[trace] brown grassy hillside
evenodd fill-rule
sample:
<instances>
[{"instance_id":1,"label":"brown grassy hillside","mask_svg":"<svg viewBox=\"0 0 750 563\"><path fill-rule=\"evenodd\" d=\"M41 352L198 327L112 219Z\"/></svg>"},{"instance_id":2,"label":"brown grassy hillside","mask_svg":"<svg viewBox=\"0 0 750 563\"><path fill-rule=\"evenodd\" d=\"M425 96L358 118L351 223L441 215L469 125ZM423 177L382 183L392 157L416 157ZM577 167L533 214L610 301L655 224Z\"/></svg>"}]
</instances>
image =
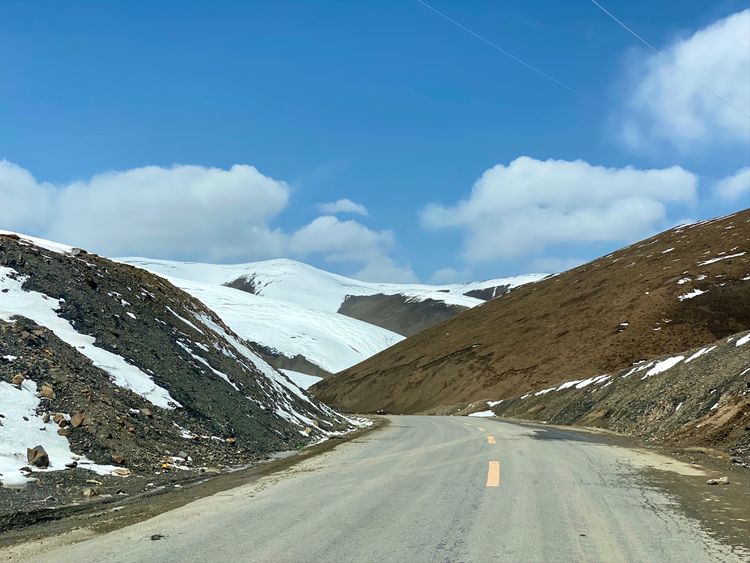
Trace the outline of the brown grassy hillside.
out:
<instances>
[{"instance_id":1,"label":"brown grassy hillside","mask_svg":"<svg viewBox=\"0 0 750 563\"><path fill-rule=\"evenodd\" d=\"M317 384L312 391L324 401L350 411L437 412L448 406L484 399L510 397L572 379L611 372L643 359L699 346L750 328L750 209L733 215L670 230L554 277L521 288L416 335L366 361Z\"/></svg>"}]
</instances>

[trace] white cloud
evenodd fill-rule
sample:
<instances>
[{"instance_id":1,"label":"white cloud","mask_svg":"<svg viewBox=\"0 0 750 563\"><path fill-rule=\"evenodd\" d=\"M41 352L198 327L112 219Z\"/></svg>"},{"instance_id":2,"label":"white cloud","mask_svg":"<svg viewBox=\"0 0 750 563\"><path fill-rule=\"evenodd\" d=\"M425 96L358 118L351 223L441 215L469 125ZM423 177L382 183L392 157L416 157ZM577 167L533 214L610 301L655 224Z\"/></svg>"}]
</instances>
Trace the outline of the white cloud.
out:
<instances>
[{"instance_id":1,"label":"white cloud","mask_svg":"<svg viewBox=\"0 0 750 563\"><path fill-rule=\"evenodd\" d=\"M750 10L745 10L717 21L642 61L635 73L636 80L626 106L622 133L625 142L635 148L648 148L659 142L667 142L682 150L701 147L707 143L728 145L745 144L750 141L750 81ZM726 101L709 92L708 88Z\"/></svg>"},{"instance_id":2,"label":"white cloud","mask_svg":"<svg viewBox=\"0 0 750 563\"><path fill-rule=\"evenodd\" d=\"M381 255L376 257L367 263L365 267L356 272L353 276L357 279L365 281L374 282L407 283L416 283L419 281L417 277L410 268L397 266L390 257Z\"/></svg>"},{"instance_id":3,"label":"white cloud","mask_svg":"<svg viewBox=\"0 0 750 563\"><path fill-rule=\"evenodd\" d=\"M333 202L321 204L318 207L321 212L327 214L331 215L339 213L349 213L358 214L363 216L367 216L368 212L364 205L356 203L346 197Z\"/></svg>"},{"instance_id":4,"label":"white cloud","mask_svg":"<svg viewBox=\"0 0 750 563\"><path fill-rule=\"evenodd\" d=\"M470 272L467 270L459 270L448 267L434 271L430 277L430 283L441 285L460 283L467 281L470 277Z\"/></svg>"},{"instance_id":5,"label":"white cloud","mask_svg":"<svg viewBox=\"0 0 750 563\"><path fill-rule=\"evenodd\" d=\"M51 184L39 182L26 170L6 160L0 160L0 227L9 230L21 230L25 229L38 230L46 225L52 214L52 199L55 192L54 188Z\"/></svg>"},{"instance_id":6,"label":"white cloud","mask_svg":"<svg viewBox=\"0 0 750 563\"><path fill-rule=\"evenodd\" d=\"M176 257L196 256L209 260L232 260L246 256L263 257L278 255L283 249L283 236L267 224L286 207L290 191L286 184L263 175L252 166L234 165L228 170L195 166L175 166L168 168L153 166L96 175L89 180L65 185L58 192L55 203L55 212L45 233L51 239L66 241L109 255L126 255L139 254Z\"/></svg>"},{"instance_id":7,"label":"white cloud","mask_svg":"<svg viewBox=\"0 0 750 563\"><path fill-rule=\"evenodd\" d=\"M342 221L331 214L317 218L309 224L295 232L290 241L289 248L295 254L305 256L318 254L325 256L328 261L335 262L357 263L365 266L354 276L367 281L416 281L416 277L410 269L396 266L387 255L395 244L394 234L390 231L374 231L353 220Z\"/></svg>"},{"instance_id":8,"label":"white cloud","mask_svg":"<svg viewBox=\"0 0 750 563\"><path fill-rule=\"evenodd\" d=\"M695 176L679 167L655 170L593 166L583 161L539 160L528 157L519 157L506 166L498 165L486 171L476 182L467 198L450 207L430 203L421 213L423 226L432 229L458 228L464 233L464 257L469 263L483 262L537 252L554 243L606 241L630 241L648 235L666 219L666 203L694 201L697 181Z\"/></svg>"},{"instance_id":9,"label":"white cloud","mask_svg":"<svg viewBox=\"0 0 750 563\"><path fill-rule=\"evenodd\" d=\"M738 200L744 196L746 204L750 205L750 171L750 167L746 167L739 170L733 175L725 178L715 185L714 190L722 199L729 200Z\"/></svg>"},{"instance_id":10,"label":"white cloud","mask_svg":"<svg viewBox=\"0 0 750 563\"><path fill-rule=\"evenodd\" d=\"M348 264L360 269L361 276L380 281L416 281L412 270L395 265L388 255L396 242L392 231L374 231L353 220L341 221L330 215L319 217L292 234L273 227L273 222L288 205L290 190L286 183L266 176L250 165L235 165L228 169L181 165L166 167L151 166L96 175L87 180L58 185L37 181L29 171L7 161L0 161L0 228L32 234L82 247L109 256L141 255L150 257L212 261L219 262L255 260L293 255L301 259L317 256L331 262Z\"/></svg>"}]
</instances>

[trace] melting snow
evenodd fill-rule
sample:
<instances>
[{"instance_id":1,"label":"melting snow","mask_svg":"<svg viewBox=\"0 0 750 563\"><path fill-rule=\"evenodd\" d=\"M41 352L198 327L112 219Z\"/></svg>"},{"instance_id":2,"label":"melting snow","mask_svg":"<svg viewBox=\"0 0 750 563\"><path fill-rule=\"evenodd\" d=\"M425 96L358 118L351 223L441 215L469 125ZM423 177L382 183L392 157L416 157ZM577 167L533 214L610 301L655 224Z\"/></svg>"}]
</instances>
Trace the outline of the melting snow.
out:
<instances>
[{"instance_id":1,"label":"melting snow","mask_svg":"<svg viewBox=\"0 0 750 563\"><path fill-rule=\"evenodd\" d=\"M290 370L282 369L281 372L285 375L296 385L302 389L307 389L316 383L323 379L320 377L302 373Z\"/></svg>"},{"instance_id":2,"label":"melting snow","mask_svg":"<svg viewBox=\"0 0 750 563\"><path fill-rule=\"evenodd\" d=\"M688 293L678 296L678 299L681 301L688 300L686 299L691 299L707 292L696 288L692 291Z\"/></svg>"},{"instance_id":3,"label":"melting snow","mask_svg":"<svg viewBox=\"0 0 750 563\"><path fill-rule=\"evenodd\" d=\"M0 482L5 486L11 487L25 484L29 479L19 471L23 467L27 467L26 449L40 445L44 448L50 458L50 466L48 470L65 470L65 465L77 461L79 467L92 470L100 474L109 474L115 466L95 464L84 457L75 455L71 450L67 438L57 434L57 425L51 421L45 424L36 413L40 400L37 394L37 386L34 381L27 379L21 385L20 389L6 382L0 382L0 411L5 415L0 426ZM33 468L34 472L47 470Z\"/></svg>"},{"instance_id":4,"label":"melting snow","mask_svg":"<svg viewBox=\"0 0 750 563\"><path fill-rule=\"evenodd\" d=\"M715 263L719 261L733 258L742 256L746 254L746 252L741 252L739 253L733 254L719 257L711 259L698 263L698 266L703 266Z\"/></svg>"},{"instance_id":5,"label":"melting snow","mask_svg":"<svg viewBox=\"0 0 750 563\"><path fill-rule=\"evenodd\" d=\"M748 333L748 334L738 339L736 343L735 344L736 346L740 346L750 342L750 333Z\"/></svg>"},{"instance_id":6,"label":"melting snow","mask_svg":"<svg viewBox=\"0 0 750 563\"><path fill-rule=\"evenodd\" d=\"M56 314L59 305L59 301L39 292L22 290L22 285L26 278L18 275L14 270L6 267L0 267L0 287L8 290L0 300L0 318L9 322L14 315L24 316L49 329L64 342L76 348L78 352L89 358L95 366L105 371L110 375L112 382L119 386L130 390L150 401L154 405L165 408L173 408L181 405L171 397L167 390L155 384L151 378L135 366L128 363L122 357L95 346L95 338L78 333L69 322ZM10 278L13 274L17 279Z\"/></svg>"},{"instance_id":7,"label":"melting snow","mask_svg":"<svg viewBox=\"0 0 750 563\"><path fill-rule=\"evenodd\" d=\"M709 347L703 348L693 354L688 358L685 361L686 364L711 351L715 349L716 347L717 346L713 346Z\"/></svg>"},{"instance_id":8,"label":"melting snow","mask_svg":"<svg viewBox=\"0 0 750 563\"><path fill-rule=\"evenodd\" d=\"M658 362L648 371L646 373L641 379L645 379L650 376L657 375L666 371L673 367L685 359L685 356L674 356Z\"/></svg>"},{"instance_id":9,"label":"melting snow","mask_svg":"<svg viewBox=\"0 0 750 563\"><path fill-rule=\"evenodd\" d=\"M496 416L494 412L491 410L487 410L485 411L481 411L472 413L467 416L474 417L492 417Z\"/></svg>"}]
</instances>

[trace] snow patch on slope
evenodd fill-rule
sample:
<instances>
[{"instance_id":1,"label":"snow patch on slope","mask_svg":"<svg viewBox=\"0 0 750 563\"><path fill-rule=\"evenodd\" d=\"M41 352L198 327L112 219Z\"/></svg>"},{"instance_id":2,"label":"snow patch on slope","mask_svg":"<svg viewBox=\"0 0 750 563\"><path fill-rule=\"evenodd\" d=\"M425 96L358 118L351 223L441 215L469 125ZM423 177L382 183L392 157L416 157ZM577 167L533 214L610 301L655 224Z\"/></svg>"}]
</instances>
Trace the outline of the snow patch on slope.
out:
<instances>
[{"instance_id":1,"label":"snow patch on slope","mask_svg":"<svg viewBox=\"0 0 750 563\"><path fill-rule=\"evenodd\" d=\"M12 269L0 266L0 289L6 290L0 299L0 319L10 322L15 315L26 317L51 330L55 335L92 361L95 366L107 372L114 384L130 390L146 399L155 405L167 409L182 406L172 398L167 390L154 383L151 377L135 366L128 363L122 357L94 345L96 338L78 333L70 323L56 314L59 305L59 301L41 293L21 289L26 277L20 275Z\"/></svg>"},{"instance_id":2,"label":"snow patch on slope","mask_svg":"<svg viewBox=\"0 0 750 563\"><path fill-rule=\"evenodd\" d=\"M18 388L6 382L0 382L0 411L4 416L0 425L0 483L6 487L22 486L30 479L19 470L28 466L25 449L41 445L49 455L50 465L49 469L30 468L34 471L65 470L65 465L76 461L79 467L93 471L99 474L109 474L115 466L95 464L83 456L77 456L71 451L67 438L57 434L58 425L51 421L45 423L41 417L37 415L36 409L40 402L37 392L37 385L34 381L27 379Z\"/></svg>"}]
</instances>

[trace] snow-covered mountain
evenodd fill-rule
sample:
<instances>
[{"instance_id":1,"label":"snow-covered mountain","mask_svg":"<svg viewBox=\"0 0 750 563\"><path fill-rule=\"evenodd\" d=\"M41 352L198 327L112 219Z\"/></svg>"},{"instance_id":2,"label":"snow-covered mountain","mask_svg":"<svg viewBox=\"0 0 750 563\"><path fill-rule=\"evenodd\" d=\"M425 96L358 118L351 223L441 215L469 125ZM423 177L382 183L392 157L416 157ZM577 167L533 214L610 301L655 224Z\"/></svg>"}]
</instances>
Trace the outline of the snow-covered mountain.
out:
<instances>
[{"instance_id":1,"label":"snow-covered mountain","mask_svg":"<svg viewBox=\"0 0 750 563\"><path fill-rule=\"evenodd\" d=\"M466 294L478 292L491 297L523 284L543 279L543 273L464 284L442 285L369 283L330 273L296 261L283 259L236 265L220 265L137 258L120 258L119 261L143 268L161 276L200 300L213 310L239 335L258 344L272 354L269 360L277 367L317 376L346 369L397 343L413 331L399 333L369 321L369 315L357 316L348 310L354 299L375 299L367 307L385 310L381 299L388 296L399 296L386 312L390 318L404 317L399 327L429 310L431 315L428 320L437 322L449 318L462 310L481 304L486 301Z\"/></svg>"},{"instance_id":2,"label":"snow-covered mountain","mask_svg":"<svg viewBox=\"0 0 750 563\"><path fill-rule=\"evenodd\" d=\"M135 257L118 259L159 274L208 284L233 286L263 297L295 304L308 309L337 313L348 296L401 295L413 301L435 300L446 304L469 308L479 305L487 300L469 295L490 288L507 287L508 290L544 278L548 274L532 274L460 284L433 285L423 284L399 284L366 282L331 273L294 260L279 259L234 265L222 265L162 260Z\"/></svg>"}]
</instances>

